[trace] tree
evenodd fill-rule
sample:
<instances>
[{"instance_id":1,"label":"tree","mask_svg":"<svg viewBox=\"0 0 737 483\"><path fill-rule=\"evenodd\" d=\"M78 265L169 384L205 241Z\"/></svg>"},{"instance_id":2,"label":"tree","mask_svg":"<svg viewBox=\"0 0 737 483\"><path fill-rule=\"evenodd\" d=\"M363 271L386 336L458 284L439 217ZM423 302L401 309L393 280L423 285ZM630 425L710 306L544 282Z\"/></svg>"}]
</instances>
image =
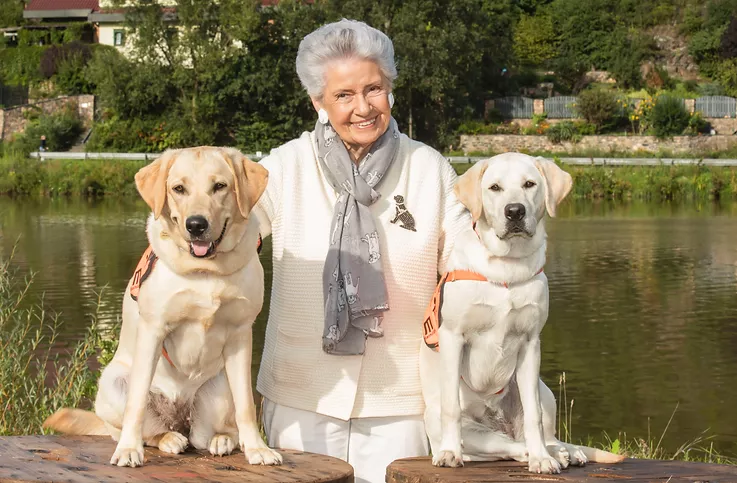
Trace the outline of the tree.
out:
<instances>
[{"instance_id":1,"label":"tree","mask_svg":"<svg viewBox=\"0 0 737 483\"><path fill-rule=\"evenodd\" d=\"M554 58L557 54L557 38L551 15L547 13L534 16L523 14L520 19L514 31L514 52L518 61L524 64L541 65Z\"/></svg>"},{"instance_id":2,"label":"tree","mask_svg":"<svg viewBox=\"0 0 737 483\"><path fill-rule=\"evenodd\" d=\"M722 35L720 44L720 54L722 58L733 58L737 57L737 17L733 16L729 24Z\"/></svg>"},{"instance_id":3,"label":"tree","mask_svg":"<svg viewBox=\"0 0 737 483\"><path fill-rule=\"evenodd\" d=\"M23 11L25 3L23 0L0 0L0 28L20 26L23 22Z\"/></svg>"}]
</instances>

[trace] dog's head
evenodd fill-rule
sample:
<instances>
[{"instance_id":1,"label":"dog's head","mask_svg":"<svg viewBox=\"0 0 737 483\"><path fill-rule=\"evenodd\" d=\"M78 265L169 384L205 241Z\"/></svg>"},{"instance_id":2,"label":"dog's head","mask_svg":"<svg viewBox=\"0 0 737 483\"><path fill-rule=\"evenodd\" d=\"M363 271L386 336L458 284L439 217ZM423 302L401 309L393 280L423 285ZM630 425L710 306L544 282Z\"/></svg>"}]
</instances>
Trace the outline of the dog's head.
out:
<instances>
[{"instance_id":1,"label":"dog's head","mask_svg":"<svg viewBox=\"0 0 737 483\"><path fill-rule=\"evenodd\" d=\"M479 162L460 177L454 189L457 197L470 211L474 222L482 222L487 230L491 229L499 240L513 243L533 238L536 233L539 221L543 219L546 208L549 216L555 216L557 206L569 192L572 186L572 177L551 161L541 157L535 158L521 153L505 153Z\"/></svg>"},{"instance_id":2,"label":"dog's head","mask_svg":"<svg viewBox=\"0 0 737 483\"><path fill-rule=\"evenodd\" d=\"M167 234L172 237L180 248L188 250L192 256L199 258L213 258L219 251L226 252L232 250L243 235L249 214L266 187L268 176L267 170L249 159L235 149L211 147L199 147L177 150L168 150L152 163L138 171L135 177L136 186L144 201L151 207L155 219L163 218Z\"/></svg>"}]
</instances>

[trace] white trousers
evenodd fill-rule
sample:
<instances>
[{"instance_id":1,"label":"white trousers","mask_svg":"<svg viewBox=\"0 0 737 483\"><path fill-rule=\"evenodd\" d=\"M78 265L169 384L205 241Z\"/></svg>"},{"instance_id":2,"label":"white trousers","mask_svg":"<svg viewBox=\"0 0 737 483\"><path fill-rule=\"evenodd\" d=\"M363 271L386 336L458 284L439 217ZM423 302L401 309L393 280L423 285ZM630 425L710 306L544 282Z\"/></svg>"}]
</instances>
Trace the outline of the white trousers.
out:
<instances>
[{"instance_id":1,"label":"white trousers","mask_svg":"<svg viewBox=\"0 0 737 483\"><path fill-rule=\"evenodd\" d=\"M396 459L417 456L427 456L429 452L429 444L426 435L422 416L387 417L373 418L357 418L346 421L308 411L301 410L277 404L265 398L263 398L263 423L269 447L296 450L321 454L339 458L354 466L355 483L384 483L387 466Z\"/></svg>"}]
</instances>

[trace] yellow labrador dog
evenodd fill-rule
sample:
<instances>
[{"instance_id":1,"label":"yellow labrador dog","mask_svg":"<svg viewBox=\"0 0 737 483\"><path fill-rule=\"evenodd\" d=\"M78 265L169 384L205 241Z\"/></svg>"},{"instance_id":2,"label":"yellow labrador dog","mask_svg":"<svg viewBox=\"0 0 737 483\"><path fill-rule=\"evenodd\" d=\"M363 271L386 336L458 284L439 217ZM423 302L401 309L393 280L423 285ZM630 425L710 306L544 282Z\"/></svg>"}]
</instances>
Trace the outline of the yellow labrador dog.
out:
<instances>
[{"instance_id":1,"label":"yellow labrador dog","mask_svg":"<svg viewBox=\"0 0 737 483\"><path fill-rule=\"evenodd\" d=\"M183 452L189 444L198 449L208 449L214 455L230 454L238 443L250 464L280 465L282 456L267 447L260 437L251 385L252 325L262 307L264 290L263 269L257 254L259 231L257 218L249 214L267 185L267 170L233 149L203 147L168 151L135 175L137 189L152 211L146 226L150 245L124 295L122 325L118 350L100 377L94 412L63 408L46 420L44 427L71 434L110 434L118 443L110 464L134 467L144 464L144 444L175 454Z\"/></svg>"},{"instance_id":2,"label":"yellow labrador dog","mask_svg":"<svg viewBox=\"0 0 737 483\"><path fill-rule=\"evenodd\" d=\"M475 223L475 231L469 230L458 238L448 263L449 277L444 277L433 300L439 309L425 321L425 342L421 351L420 366L423 394L426 404L425 423L432 450L434 466L463 466L463 461L511 459L528 462L530 472L556 473L570 464L582 465L589 460L601 462L619 462L623 457L607 452L563 443L555 438L556 405L553 394L540 378L540 334L548 316L548 282L543 270L546 258L545 212L552 216L573 185L570 175L548 160L516 153L507 153L479 162L460 177L455 187L456 196L469 210Z\"/></svg>"}]
</instances>

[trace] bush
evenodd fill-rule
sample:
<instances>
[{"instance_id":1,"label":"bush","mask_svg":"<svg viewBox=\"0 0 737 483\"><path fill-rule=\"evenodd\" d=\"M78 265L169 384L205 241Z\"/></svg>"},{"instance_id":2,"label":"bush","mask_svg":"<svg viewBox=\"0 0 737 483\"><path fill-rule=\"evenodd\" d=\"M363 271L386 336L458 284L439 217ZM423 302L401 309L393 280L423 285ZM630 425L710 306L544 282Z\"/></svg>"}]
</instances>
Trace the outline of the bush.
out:
<instances>
[{"instance_id":1,"label":"bush","mask_svg":"<svg viewBox=\"0 0 737 483\"><path fill-rule=\"evenodd\" d=\"M518 124L509 122L501 123L486 123L479 121L465 121L459 125L456 131L456 135L477 135L508 134L520 134L520 127Z\"/></svg>"},{"instance_id":2,"label":"bush","mask_svg":"<svg viewBox=\"0 0 737 483\"><path fill-rule=\"evenodd\" d=\"M619 103L615 93L604 89L591 89L580 92L574 106L579 115L588 122L596 126L598 132L602 132L608 129L617 127L626 118L626 114L623 110L623 105Z\"/></svg>"},{"instance_id":3,"label":"bush","mask_svg":"<svg viewBox=\"0 0 737 483\"><path fill-rule=\"evenodd\" d=\"M550 141L554 143L560 143L566 141L578 142L580 140L581 136L576 125L570 121L564 121L559 123L551 125L547 130L545 134Z\"/></svg>"},{"instance_id":4,"label":"bush","mask_svg":"<svg viewBox=\"0 0 737 483\"><path fill-rule=\"evenodd\" d=\"M17 136L11 143L8 149L26 154L38 150L41 136L46 136L46 146L49 151L66 151L78 140L83 131L83 126L76 111L72 106L56 114L38 117L30 121L22 134Z\"/></svg>"},{"instance_id":5,"label":"bush","mask_svg":"<svg viewBox=\"0 0 737 483\"><path fill-rule=\"evenodd\" d=\"M689 124L689 114L686 110L682 99L669 95L662 95L657 98L651 114L652 129L655 136L662 139L676 135L682 134Z\"/></svg>"},{"instance_id":6,"label":"bush","mask_svg":"<svg viewBox=\"0 0 737 483\"><path fill-rule=\"evenodd\" d=\"M137 119L125 120L115 116L97 123L93 127L91 136L87 143L87 151L118 152L161 152L169 148L185 147L181 132L177 127L157 118L151 119Z\"/></svg>"},{"instance_id":7,"label":"bush","mask_svg":"<svg viewBox=\"0 0 737 483\"><path fill-rule=\"evenodd\" d=\"M709 132L711 128L710 123L703 118L701 112L697 112L691 113L689 117L689 121L687 130L690 135L696 135Z\"/></svg>"}]
</instances>

